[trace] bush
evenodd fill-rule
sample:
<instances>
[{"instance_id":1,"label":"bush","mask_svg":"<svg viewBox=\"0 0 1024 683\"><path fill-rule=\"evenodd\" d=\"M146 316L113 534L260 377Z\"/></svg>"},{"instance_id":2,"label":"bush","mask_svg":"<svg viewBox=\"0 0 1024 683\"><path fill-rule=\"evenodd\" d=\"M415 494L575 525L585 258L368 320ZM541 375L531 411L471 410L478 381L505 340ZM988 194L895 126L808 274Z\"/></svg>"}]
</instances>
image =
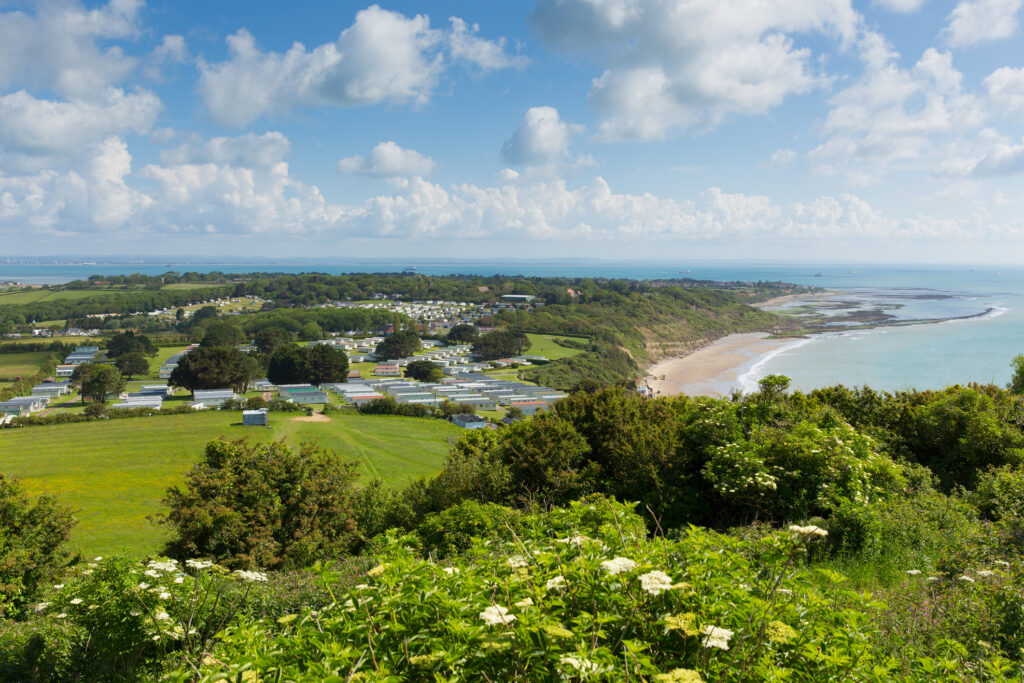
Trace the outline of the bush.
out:
<instances>
[{"instance_id":1,"label":"bush","mask_svg":"<svg viewBox=\"0 0 1024 683\"><path fill-rule=\"evenodd\" d=\"M982 473L979 477L976 489L970 496L970 500L974 503L985 518L996 521L1006 518L1024 519L1024 468L1007 466Z\"/></svg>"},{"instance_id":2,"label":"bush","mask_svg":"<svg viewBox=\"0 0 1024 683\"><path fill-rule=\"evenodd\" d=\"M521 513L506 507L490 503L481 504L474 501L465 501L439 513L428 515L416 530L423 544L424 551L432 556L447 557L468 550L473 539L502 539L509 540L521 527Z\"/></svg>"}]
</instances>

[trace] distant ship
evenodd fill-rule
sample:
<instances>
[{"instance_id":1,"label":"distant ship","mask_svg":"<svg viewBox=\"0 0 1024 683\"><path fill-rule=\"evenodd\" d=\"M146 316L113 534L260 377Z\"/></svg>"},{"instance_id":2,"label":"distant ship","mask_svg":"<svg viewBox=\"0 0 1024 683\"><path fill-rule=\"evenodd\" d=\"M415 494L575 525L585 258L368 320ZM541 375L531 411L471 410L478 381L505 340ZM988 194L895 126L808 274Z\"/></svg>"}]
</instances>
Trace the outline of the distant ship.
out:
<instances>
[{"instance_id":1,"label":"distant ship","mask_svg":"<svg viewBox=\"0 0 1024 683\"><path fill-rule=\"evenodd\" d=\"M403 269L403 272L416 272L418 268L410 266Z\"/></svg>"},{"instance_id":2,"label":"distant ship","mask_svg":"<svg viewBox=\"0 0 1024 683\"><path fill-rule=\"evenodd\" d=\"M853 269L848 272L851 274L856 274L859 272L855 269Z\"/></svg>"},{"instance_id":3,"label":"distant ship","mask_svg":"<svg viewBox=\"0 0 1024 683\"><path fill-rule=\"evenodd\" d=\"M687 270L684 270L678 271L682 274L688 274L691 272L688 268Z\"/></svg>"},{"instance_id":4,"label":"distant ship","mask_svg":"<svg viewBox=\"0 0 1024 683\"><path fill-rule=\"evenodd\" d=\"M818 272L814 274L813 277L823 277L823 274L820 272Z\"/></svg>"}]
</instances>

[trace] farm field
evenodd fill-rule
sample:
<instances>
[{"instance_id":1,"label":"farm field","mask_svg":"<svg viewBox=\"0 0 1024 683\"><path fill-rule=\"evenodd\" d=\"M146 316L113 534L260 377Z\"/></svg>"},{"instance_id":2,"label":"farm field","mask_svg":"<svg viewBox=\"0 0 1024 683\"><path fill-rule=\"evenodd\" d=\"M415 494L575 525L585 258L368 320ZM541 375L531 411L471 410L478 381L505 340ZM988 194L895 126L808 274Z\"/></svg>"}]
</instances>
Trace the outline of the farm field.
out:
<instances>
[{"instance_id":1,"label":"farm field","mask_svg":"<svg viewBox=\"0 0 1024 683\"><path fill-rule=\"evenodd\" d=\"M531 355L540 355L544 356L550 360L556 360L575 356L583 352L581 349L569 348L558 344L553 340L558 339L569 339L585 343L589 343L588 339L584 337L575 337L567 335L558 335L526 334L531 344L529 348L525 353Z\"/></svg>"},{"instance_id":2,"label":"farm field","mask_svg":"<svg viewBox=\"0 0 1024 683\"><path fill-rule=\"evenodd\" d=\"M0 354L0 379L22 376L29 376L39 372L50 354L46 352L26 352L24 353L10 353Z\"/></svg>"},{"instance_id":3,"label":"farm field","mask_svg":"<svg viewBox=\"0 0 1024 683\"><path fill-rule=\"evenodd\" d=\"M117 293L117 290L60 290L56 291L44 288L33 288L0 292L0 305L24 304L65 299L81 299L99 296L106 296Z\"/></svg>"},{"instance_id":4,"label":"farm field","mask_svg":"<svg viewBox=\"0 0 1024 683\"><path fill-rule=\"evenodd\" d=\"M294 446L309 441L337 451L343 459L359 461L361 477L378 477L395 486L438 471L449 448L449 439L462 430L442 420L337 413L319 421L294 420L293 414L272 414L270 428L245 428L240 425L240 413L212 411L195 414L123 419L51 426L0 430L0 473L21 479L31 494L52 494L73 508L78 522L71 536L71 546L89 557L124 552L136 556L157 552L167 532L147 521L147 516L161 511L160 502L168 486L184 484L184 473L199 460L206 443L213 438L248 438L257 442L283 438Z\"/></svg>"}]
</instances>

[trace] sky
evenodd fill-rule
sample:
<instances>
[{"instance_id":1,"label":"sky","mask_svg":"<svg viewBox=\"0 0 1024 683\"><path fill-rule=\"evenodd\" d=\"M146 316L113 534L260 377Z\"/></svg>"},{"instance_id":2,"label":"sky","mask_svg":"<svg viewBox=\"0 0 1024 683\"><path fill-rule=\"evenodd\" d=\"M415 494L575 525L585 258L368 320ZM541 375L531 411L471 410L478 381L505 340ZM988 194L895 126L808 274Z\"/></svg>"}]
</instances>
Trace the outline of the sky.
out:
<instances>
[{"instance_id":1,"label":"sky","mask_svg":"<svg viewBox=\"0 0 1024 683\"><path fill-rule=\"evenodd\" d=\"M0 2L0 255L115 254L340 258L452 258L757 259L1020 263L1024 254L1024 0L537 0L533 2L310 2L143 0Z\"/></svg>"}]
</instances>

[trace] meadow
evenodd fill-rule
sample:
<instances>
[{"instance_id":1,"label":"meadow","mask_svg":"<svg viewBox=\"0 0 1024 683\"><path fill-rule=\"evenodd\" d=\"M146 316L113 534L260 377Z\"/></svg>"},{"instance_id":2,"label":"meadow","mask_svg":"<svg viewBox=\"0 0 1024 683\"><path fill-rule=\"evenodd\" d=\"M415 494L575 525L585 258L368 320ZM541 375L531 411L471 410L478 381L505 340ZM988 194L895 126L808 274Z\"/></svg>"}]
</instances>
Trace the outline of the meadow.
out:
<instances>
[{"instance_id":1,"label":"meadow","mask_svg":"<svg viewBox=\"0 0 1024 683\"><path fill-rule=\"evenodd\" d=\"M584 337L577 337L566 335L551 335L527 333L530 343L530 348L525 352L530 355L541 355L553 361L578 355L584 350L571 348L557 344L555 339L568 339L586 344L590 341Z\"/></svg>"},{"instance_id":2,"label":"meadow","mask_svg":"<svg viewBox=\"0 0 1024 683\"><path fill-rule=\"evenodd\" d=\"M4 291L0 291L0 305L28 304L49 301L69 299L82 299L119 293L114 290L52 290L44 288L30 288Z\"/></svg>"},{"instance_id":3,"label":"meadow","mask_svg":"<svg viewBox=\"0 0 1024 683\"><path fill-rule=\"evenodd\" d=\"M311 423L284 415L272 415L270 428L242 428L239 413L214 411L195 414L146 417L18 429L0 431L0 473L20 478L31 494L51 494L73 507L78 523L71 536L71 546L89 557L124 552L137 557L157 551L166 535L162 529L147 521L147 516L161 512L160 502L168 486L183 485L185 472L200 459L206 442L219 437L233 439L245 437L257 441L283 438L294 445L309 441L337 451L343 459L359 462L361 477L379 477L393 486L439 471L450 440L461 430L442 420L338 413Z\"/></svg>"},{"instance_id":4,"label":"meadow","mask_svg":"<svg viewBox=\"0 0 1024 683\"><path fill-rule=\"evenodd\" d=\"M0 379L7 379L22 376L28 376L36 374L45 363L50 354L46 352L26 352L24 353L12 353L0 354Z\"/></svg>"}]
</instances>

